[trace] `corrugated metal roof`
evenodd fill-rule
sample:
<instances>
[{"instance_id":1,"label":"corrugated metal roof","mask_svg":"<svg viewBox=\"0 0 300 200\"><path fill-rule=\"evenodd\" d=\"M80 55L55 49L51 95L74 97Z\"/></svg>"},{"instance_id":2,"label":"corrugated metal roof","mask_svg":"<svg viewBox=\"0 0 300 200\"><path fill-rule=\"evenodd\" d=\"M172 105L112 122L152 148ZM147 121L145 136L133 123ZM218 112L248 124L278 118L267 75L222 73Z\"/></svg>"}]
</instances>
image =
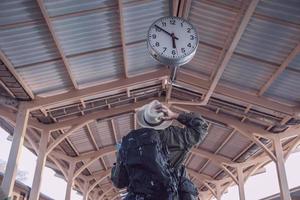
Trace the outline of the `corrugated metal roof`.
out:
<instances>
[{"instance_id":1,"label":"corrugated metal roof","mask_svg":"<svg viewBox=\"0 0 300 200\"><path fill-rule=\"evenodd\" d=\"M132 76L160 69L162 67L160 63L159 63L150 56L148 51L147 48L146 42L142 42L132 45L127 45L127 52L128 66L128 70L129 76Z\"/></svg>"},{"instance_id":2,"label":"corrugated metal roof","mask_svg":"<svg viewBox=\"0 0 300 200\"><path fill-rule=\"evenodd\" d=\"M182 66L182 69L188 69L193 72L199 73L202 75L210 76L213 71L216 67L217 62L221 52L220 50L212 47L200 44L199 45L197 51L194 58L188 63L186 65Z\"/></svg>"},{"instance_id":3,"label":"corrugated metal roof","mask_svg":"<svg viewBox=\"0 0 300 200\"><path fill-rule=\"evenodd\" d=\"M200 148L208 151L212 153L214 153L217 149L221 145L232 130L227 128L215 125L212 125L209 130L209 133L203 142L202 144L201 142Z\"/></svg>"},{"instance_id":4,"label":"corrugated metal roof","mask_svg":"<svg viewBox=\"0 0 300 200\"><path fill-rule=\"evenodd\" d=\"M92 151L94 150L94 146L93 145L90 141L89 136L88 137L87 133L85 126L84 128L79 129L75 131L68 137L77 150L80 154Z\"/></svg>"},{"instance_id":5,"label":"corrugated metal roof","mask_svg":"<svg viewBox=\"0 0 300 200\"><path fill-rule=\"evenodd\" d=\"M54 29L56 34L59 39L61 45L65 54L68 55L79 54L85 52L89 52L102 49L111 47L121 45L120 38L120 31L118 13L116 9L105 9L105 10L94 13L83 14L78 16L67 17L62 19L52 19Z\"/></svg>"},{"instance_id":6,"label":"corrugated metal roof","mask_svg":"<svg viewBox=\"0 0 300 200\"><path fill-rule=\"evenodd\" d=\"M229 158L232 159L236 156L249 145L250 145L251 141L243 136L239 133L236 132L227 143L221 150L218 154Z\"/></svg>"},{"instance_id":7,"label":"corrugated metal roof","mask_svg":"<svg viewBox=\"0 0 300 200\"><path fill-rule=\"evenodd\" d=\"M209 162L209 164L203 169L202 173L203 173L212 177L219 171L220 171L220 168L216 166L216 165L211 162Z\"/></svg>"},{"instance_id":8,"label":"corrugated metal roof","mask_svg":"<svg viewBox=\"0 0 300 200\"><path fill-rule=\"evenodd\" d=\"M96 126L96 129L94 133L94 137L99 147L103 147L115 144L114 138L113 138L110 125L109 125L108 121L103 121L99 122L92 122L90 125L91 129Z\"/></svg>"},{"instance_id":9,"label":"corrugated metal roof","mask_svg":"<svg viewBox=\"0 0 300 200\"><path fill-rule=\"evenodd\" d=\"M257 92L266 82L271 76L278 67L260 62L256 62L250 59L236 55L234 55L231 59L224 71L221 78L221 83L226 85L226 84L239 89L246 90L253 92Z\"/></svg>"},{"instance_id":10,"label":"corrugated metal roof","mask_svg":"<svg viewBox=\"0 0 300 200\"><path fill-rule=\"evenodd\" d=\"M116 125L116 130L118 137L119 140L124 136L128 134L130 131L134 129L133 123L133 114L122 115L118 117L114 118L114 121Z\"/></svg>"},{"instance_id":11,"label":"corrugated metal roof","mask_svg":"<svg viewBox=\"0 0 300 200\"><path fill-rule=\"evenodd\" d=\"M122 53L121 47L108 50L84 55L70 58L69 60L72 72L75 78L75 79L79 86L79 88L84 88L107 82L121 78L124 71Z\"/></svg>"},{"instance_id":12,"label":"corrugated metal roof","mask_svg":"<svg viewBox=\"0 0 300 200\"><path fill-rule=\"evenodd\" d=\"M251 56L274 63L281 64L283 61L298 43L300 40L300 29L292 28L294 27L284 26L280 24L277 24L256 18L257 17L252 17L240 41L237 46L236 51L242 54Z\"/></svg>"},{"instance_id":13,"label":"corrugated metal roof","mask_svg":"<svg viewBox=\"0 0 300 200\"><path fill-rule=\"evenodd\" d=\"M203 165L207 160L208 159L201 158L198 156L192 155L192 157L188 165L188 167L196 171L198 171Z\"/></svg>"},{"instance_id":14,"label":"corrugated metal roof","mask_svg":"<svg viewBox=\"0 0 300 200\"><path fill-rule=\"evenodd\" d=\"M130 43L135 41L144 40L146 39L146 37L148 29L153 22L159 18L165 16L169 14L168 8L169 9L168 1L164 0L156 0L154 1L137 1L133 3L128 3L123 5L124 29L125 27L125 39L126 43Z\"/></svg>"},{"instance_id":15,"label":"corrugated metal roof","mask_svg":"<svg viewBox=\"0 0 300 200\"><path fill-rule=\"evenodd\" d=\"M102 166L102 164L99 159L95 161L88 167L88 169L91 173L95 173L96 172L104 169Z\"/></svg>"},{"instance_id":16,"label":"corrugated metal roof","mask_svg":"<svg viewBox=\"0 0 300 200\"><path fill-rule=\"evenodd\" d=\"M3 25L18 23L23 22L40 19L42 18L42 15L40 11L36 2L37 1L27 0L8 0L10 1L1 0L0 3L0 11L1 9L0 18L0 26Z\"/></svg>"},{"instance_id":17,"label":"corrugated metal roof","mask_svg":"<svg viewBox=\"0 0 300 200\"><path fill-rule=\"evenodd\" d=\"M62 93L68 91L71 86L70 79L65 77L68 77L65 66L60 59L59 61L55 61L42 64L25 67L17 68L17 71L33 92L35 94L41 96L50 96L55 94Z\"/></svg>"},{"instance_id":18,"label":"corrugated metal roof","mask_svg":"<svg viewBox=\"0 0 300 200\"><path fill-rule=\"evenodd\" d=\"M235 19L237 13L223 8L213 6L200 1L193 1L191 7L189 15L189 19L193 25L197 28L199 35L199 40L207 43L221 47L223 46L230 32Z\"/></svg>"},{"instance_id":19,"label":"corrugated metal roof","mask_svg":"<svg viewBox=\"0 0 300 200\"><path fill-rule=\"evenodd\" d=\"M293 70L289 69L286 69L272 84L269 89L268 89L264 95L265 96L277 99L281 101L286 101L296 106L299 105L300 101L300 72L298 71Z\"/></svg>"},{"instance_id":20,"label":"corrugated metal roof","mask_svg":"<svg viewBox=\"0 0 300 200\"><path fill-rule=\"evenodd\" d=\"M299 72L300 70L300 54L297 54L299 55L295 57L289 64L287 68L288 69L295 70Z\"/></svg>"},{"instance_id":21,"label":"corrugated metal roof","mask_svg":"<svg viewBox=\"0 0 300 200\"><path fill-rule=\"evenodd\" d=\"M300 20L300 14L299 16L300 10L300 1L296 0L291 0L287 1L281 0L266 0L262 1L259 1L259 3L256 9L256 12L262 14L276 18L277 18L299 24Z\"/></svg>"},{"instance_id":22,"label":"corrugated metal roof","mask_svg":"<svg viewBox=\"0 0 300 200\"><path fill-rule=\"evenodd\" d=\"M104 156L104 160L108 168L111 168L116 161L116 157L115 154L111 154L108 156Z\"/></svg>"},{"instance_id":23,"label":"corrugated metal roof","mask_svg":"<svg viewBox=\"0 0 300 200\"><path fill-rule=\"evenodd\" d=\"M22 26L13 28L5 29L0 29L0 47L2 51L6 54L12 63L15 67L22 66L35 63L54 59L60 57L52 39L49 33L48 27L44 24L36 24L28 26Z\"/></svg>"},{"instance_id":24,"label":"corrugated metal roof","mask_svg":"<svg viewBox=\"0 0 300 200\"><path fill-rule=\"evenodd\" d=\"M44 0L45 4L46 7L49 13L49 16L53 16L69 14L71 13L84 11L93 9L98 8L100 8L108 6L112 4L116 5L116 1L108 0L88 0L82 1L66 0L60 1L62 0Z\"/></svg>"}]
</instances>

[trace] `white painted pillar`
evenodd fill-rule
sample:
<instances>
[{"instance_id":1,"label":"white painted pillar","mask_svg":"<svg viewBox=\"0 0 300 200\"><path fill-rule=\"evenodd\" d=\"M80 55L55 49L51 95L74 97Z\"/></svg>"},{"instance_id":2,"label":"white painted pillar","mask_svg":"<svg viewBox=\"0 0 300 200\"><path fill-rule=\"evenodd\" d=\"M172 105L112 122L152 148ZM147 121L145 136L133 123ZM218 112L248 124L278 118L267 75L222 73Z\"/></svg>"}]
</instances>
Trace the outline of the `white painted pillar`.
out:
<instances>
[{"instance_id":1,"label":"white painted pillar","mask_svg":"<svg viewBox=\"0 0 300 200\"><path fill-rule=\"evenodd\" d=\"M83 195L83 200L88 200L88 194L89 186L89 182L87 179L84 183L84 187L83 190L84 188Z\"/></svg>"},{"instance_id":2,"label":"white painted pillar","mask_svg":"<svg viewBox=\"0 0 300 200\"><path fill-rule=\"evenodd\" d=\"M279 138L277 139L276 137L273 142L276 156L277 160L276 164L277 172L279 183L281 194L281 199L284 200L291 200L291 198L288 185L286 173L284 163L284 156L282 146Z\"/></svg>"},{"instance_id":3,"label":"white painted pillar","mask_svg":"<svg viewBox=\"0 0 300 200\"><path fill-rule=\"evenodd\" d=\"M74 182L73 179L75 169L75 165L76 163L74 162L69 164L71 165L70 166L68 172L68 179L66 191L65 200L71 200L71 192L73 185Z\"/></svg>"},{"instance_id":4,"label":"white painted pillar","mask_svg":"<svg viewBox=\"0 0 300 200\"><path fill-rule=\"evenodd\" d=\"M243 168L240 166L236 168L238 177L238 181L239 195L240 200L245 200L245 196L244 183L244 177Z\"/></svg>"},{"instance_id":5,"label":"white painted pillar","mask_svg":"<svg viewBox=\"0 0 300 200\"><path fill-rule=\"evenodd\" d=\"M217 183L215 184L216 188L216 198L217 200L221 200L222 193L221 190L222 189L220 183Z\"/></svg>"},{"instance_id":6,"label":"white painted pillar","mask_svg":"<svg viewBox=\"0 0 300 200\"><path fill-rule=\"evenodd\" d=\"M18 110L16 121L16 126L14 130L13 140L12 143L6 169L1 187L6 197L11 197L12 195L14 185L18 166L20 156L22 152L22 148L26 131L29 113L25 106L21 103Z\"/></svg>"},{"instance_id":7,"label":"white painted pillar","mask_svg":"<svg viewBox=\"0 0 300 200\"><path fill-rule=\"evenodd\" d=\"M41 182L42 180L42 176L46 161L47 157L46 153L47 151L47 146L50 132L49 134L48 130L47 132L42 132L41 135L41 139L40 139L38 155L35 171L32 187L30 194L29 200L39 200Z\"/></svg>"}]
</instances>

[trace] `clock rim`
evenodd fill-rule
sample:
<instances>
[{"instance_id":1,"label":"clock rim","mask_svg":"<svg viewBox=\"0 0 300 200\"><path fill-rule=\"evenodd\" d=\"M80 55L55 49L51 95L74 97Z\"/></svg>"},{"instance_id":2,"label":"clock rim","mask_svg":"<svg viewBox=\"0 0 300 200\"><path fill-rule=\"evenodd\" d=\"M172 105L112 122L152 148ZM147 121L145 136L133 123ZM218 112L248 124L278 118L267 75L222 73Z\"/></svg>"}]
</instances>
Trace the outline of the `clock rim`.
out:
<instances>
[{"instance_id":1,"label":"clock rim","mask_svg":"<svg viewBox=\"0 0 300 200\"><path fill-rule=\"evenodd\" d=\"M196 28L195 27L195 26L185 19L181 17L173 16L164 16L166 17L162 17L154 21L150 26L147 33L147 46L150 53L153 58L158 61L164 64L177 66L186 64L188 62L193 58L198 48L199 42L199 36ZM166 18L176 18L182 20L187 23L194 29L197 36L197 41L196 46L192 52L180 58L172 58L166 57L160 54L160 52L158 52L150 45L149 34L151 29L156 23L157 22Z\"/></svg>"}]
</instances>

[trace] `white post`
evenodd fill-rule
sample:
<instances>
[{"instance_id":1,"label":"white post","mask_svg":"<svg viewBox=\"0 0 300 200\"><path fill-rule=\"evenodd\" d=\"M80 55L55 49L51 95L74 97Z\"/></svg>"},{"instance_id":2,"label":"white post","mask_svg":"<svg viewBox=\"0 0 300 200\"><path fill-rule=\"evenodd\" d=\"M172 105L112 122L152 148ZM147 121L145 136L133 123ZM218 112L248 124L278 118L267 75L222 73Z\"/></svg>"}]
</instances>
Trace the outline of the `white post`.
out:
<instances>
[{"instance_id":1,"label":"white post","mask_svg":"<svg viewBox=\"0 0 300 200\"><path fill-rule=\"evenodd\" d=\"M236 168L238 177L238 182L239 194L240 200L245 200L244 182L244 177L243 168L240 166L239 166Z\"/></svg>"},{"instance_id":2,"label":"white post","mask_svg":"<svg viewBox=\"0 0 300 200\"><path fill-rule=\"evenodd\" d=\"M279 138L275 138L273 142L276 156L277 160L276 164L277 172L279 183L281 194L281 199L284 200L291 200L291 198L288 185L286 173L284 163L284 158L283 151L280 139Z\"/></svg>"},{"instance_id":3,"label":"white post","mask_svg":"<svg viewBox=\"0 0 300 200\"><path fill-rule=\"evenodd\" d=\"M221 191L222 187L221 189L221 184L217 182L215 185L216 187L216 193L217 197L216 195L217 200L221 200L222 192Z\"/></svg>"},{"instance_id":4,"label":"white post","mask_svg":"<svg viewBox=\"0 0 300 200\"><path fill-rule=\"evenodd\" d=\"M12 195L14 185L20 156L22 152L22 148L26 131L29 113L28 109L21 103L18 110L16 121L16 126L14 130L13 140L12 143L8 160L3 180L1 187L6 197L11 197Z\"/></svg>"},{"instance_id":5,"label":"white post","mask_svg":"<svg viewBox=\"0 0 300 200\"><path fill-rule=\"evenodd\" d=\"M68 172L68 178L67 187L66 191L65 200L71 200L71 192L73 185L73 179L75 168L76 163L75 162L71 162L73 163L70 163L70 166Z\"/></svg>"},{"instance_id":6,"label":"white post","mask_svg":"<svg viewBox=\"0 0 300 200\"><path fill-rule=\"evenodd\" d=\"M47 131L48 132L43 132L41 133L41 137L39 147L38 156L35 171L32 187L30 194L29 200L39 200L41 182L42 180L42 176L45 165L45 164L47 157L46 153L49 136L50 133Z\"/></svg>"},{"instance_id":7,"label":"white post","mask_svg":"<svg viewBox=\"0 0 300 200\"><path fill-rule=\"evenodd\" d=\"M84 183L84 187L83 190L84 188L83 195L83 200L88 200L88 194L89 186L89 182L87 179Z\"/></svg>"}]
</instances>

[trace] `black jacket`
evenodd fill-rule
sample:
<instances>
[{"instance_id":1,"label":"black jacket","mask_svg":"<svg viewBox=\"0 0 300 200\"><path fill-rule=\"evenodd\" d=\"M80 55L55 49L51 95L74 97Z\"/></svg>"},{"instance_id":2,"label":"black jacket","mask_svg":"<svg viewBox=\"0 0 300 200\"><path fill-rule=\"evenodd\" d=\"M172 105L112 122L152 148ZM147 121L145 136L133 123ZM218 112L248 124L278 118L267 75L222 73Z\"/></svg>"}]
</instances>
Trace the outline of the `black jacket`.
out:
<instances>
[{"instance_id":1,"label":"black jacket","mask_svg":"<svg viewBox=\"0 0 300 200\"><path fill-rule=\"evenodd\" d=\"M157 131L160 139L162 143L162 148L164 148L167 153L168 161L171 166L174 170L174 173L177 174L177 182L179 194L179 198L177 197L174 199L179 199L186 200L195 199L187 196L192 196L194 190L196 190L194 186L187 177L183 163L190 149L195 145L203 141L207 134L208 124L200 115L193 113L183 113L178 115L177 121L184 125L183 128L176 126L171 126L163 130ZM126 181L122 181L119 175L127 170L122 170L122 165L119 158L116 164L112 171L111 177L115 185L118 181L125 183L124 185L127 185ZM126 179L125 175L122 176ZM184 195L184 193L188 195Z\"/></svg>"}]
</instances>

